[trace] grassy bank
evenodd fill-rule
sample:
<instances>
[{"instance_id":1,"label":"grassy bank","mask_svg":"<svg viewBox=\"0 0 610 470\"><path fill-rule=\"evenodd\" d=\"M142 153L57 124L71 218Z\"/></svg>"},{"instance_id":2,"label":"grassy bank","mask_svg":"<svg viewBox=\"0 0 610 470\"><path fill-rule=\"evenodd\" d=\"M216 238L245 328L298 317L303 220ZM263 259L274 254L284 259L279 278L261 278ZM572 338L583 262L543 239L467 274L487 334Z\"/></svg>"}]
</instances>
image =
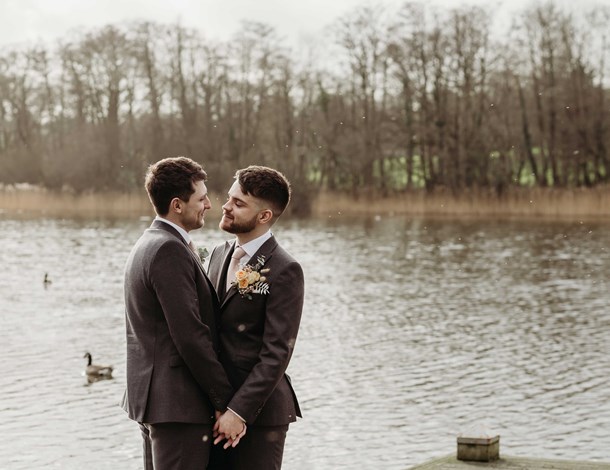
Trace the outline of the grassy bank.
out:
<instances>
[{"instance_id":1,"label":"grassy bank","mask_svg":"<svg viewBox=\"0 0 610 470\"><path fill-rule=\"evenodd\" d=\"M472 190L456 196L446 191L438 191L431 194L420 192L404 193L385 197L371 193L354 195L339 193L319 192L312 203L312 216L353 215L400 215L423 216L535 218L565 218L610 219L610 187L603 188L562 190L556 189L526 188L512 189L499 198L494 193L481 190ZM77 195L70 192L55 192L34 187L0 188L0 214L28 216L71 217L109 217L122 218L154 215L145 193L94 193ZM219 215L224 198L212 195L213 213Z\"/></svg>"}]
</instances>

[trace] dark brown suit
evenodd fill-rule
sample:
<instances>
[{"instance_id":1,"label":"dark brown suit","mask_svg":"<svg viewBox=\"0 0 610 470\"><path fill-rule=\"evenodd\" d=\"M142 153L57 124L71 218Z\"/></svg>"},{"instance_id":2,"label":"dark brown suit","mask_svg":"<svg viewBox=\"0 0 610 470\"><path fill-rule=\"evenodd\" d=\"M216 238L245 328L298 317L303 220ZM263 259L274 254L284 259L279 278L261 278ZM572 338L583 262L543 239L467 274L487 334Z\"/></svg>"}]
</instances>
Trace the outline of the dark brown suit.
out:
<instances>
[{"instance_id":1,"label":"dark brown suit","mask_svg":"<svg viewBox=\"0 0 610 470\"><path fill-rule=\"evenodd\" d=\"M184 423L183 429L198 429L185 423L205 425L210 429L214 419L214 410L224 411L234 391L217 357L218 348L217 321L219 303L213 287L203 270L200 262L177 231L164 222L156 221L144 233L132 249L126 265L125 278L126 329L127 335L127 386L122 405L130 418L138 422L153 425L161 423ZM155 430L160 437L167 429L166 425ZM167 434L173 437L180 431L173 428ZM174 468L190 468L188 464L183 466Z\"/></svg>"},{"instance_id":2,"label":"dark brown suit","mask_svg":"<svg viewBox=\"0 0 610 470\"><path fill-rule=\"evenodd\" d=\"M270 271L266 275L270 289L268 295L252 294L252 300L240 295L234 286L224 295L227 269L234 247L234 242L228 242L215 248L210 258L209 275L221 298L220 341L220 359L236 392L228 406L246 420L248 427L247 434L236 448L221 454L229 457L230 462L219 466L213 453L211 468L250 469L270 470L281 466L284 439L289 424L302 415L289 378L285 373L293 351L301 318L304 293L304 282L302 269L298 262L279 246L275 238L271 236L247 264L255 265L259 256L265 256L265 265ZM270 440L279 445L274 447Z\"/></svg>"}]
</instances>

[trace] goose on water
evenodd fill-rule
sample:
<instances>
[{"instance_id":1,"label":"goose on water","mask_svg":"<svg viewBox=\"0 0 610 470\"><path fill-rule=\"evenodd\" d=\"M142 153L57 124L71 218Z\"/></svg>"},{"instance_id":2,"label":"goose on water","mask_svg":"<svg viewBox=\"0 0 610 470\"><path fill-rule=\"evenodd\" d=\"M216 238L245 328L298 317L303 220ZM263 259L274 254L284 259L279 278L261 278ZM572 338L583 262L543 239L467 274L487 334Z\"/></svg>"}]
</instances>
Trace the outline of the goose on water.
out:
<instances>
[{"instance_id":1,"label":"goose on water","mask_svg":"<svg viewBox=\"0 0 610 470\"><path fill-rule=\"evenodd\" d=\"M92 364L92 355L87 351L83 357L87 358L88 362L85 371L88 376L106 377L110 377L112 375L113 367L108 365L100 365Z\"/></svg>"}]
</instances>

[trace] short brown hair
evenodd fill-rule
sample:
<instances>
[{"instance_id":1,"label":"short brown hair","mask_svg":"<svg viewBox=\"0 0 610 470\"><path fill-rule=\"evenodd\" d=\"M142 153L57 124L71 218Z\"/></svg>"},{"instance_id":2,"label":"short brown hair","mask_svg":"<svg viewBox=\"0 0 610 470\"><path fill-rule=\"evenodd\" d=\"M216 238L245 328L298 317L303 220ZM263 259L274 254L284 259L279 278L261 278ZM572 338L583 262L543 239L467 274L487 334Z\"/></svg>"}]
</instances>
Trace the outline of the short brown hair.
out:
<instances>
[{"instance_id":1,"label":"short brown hair","mask_svg":"<svg viewBox=\"0 0 610 470\"><path fill-rule=\"evenodd\" d=\"M252 165L236 171L235 178L239 183L244 194L253 196L270 203L274 218L279 217L283 212L289 203L291 196L291 187L289 182L285 176L280 172L274 169L262 166Z\"/></svg>"},{"instance_id":2,"label":"short brown hair","mask_svg":"<svg viewBox=\"0 0 610 470\"><path fill-rule=\"evenodd\" d=\"M145 187L150 200L154 207L158 215L165 216L169 211L169 207L171 200L177 197L186 202L194 192L194 184L198 182L207 180L207 174L199 164L191 159L186 157L181 156L179 157L172 157L163 159L149 166L145 179Z\"/></svg>"}]
</instances>

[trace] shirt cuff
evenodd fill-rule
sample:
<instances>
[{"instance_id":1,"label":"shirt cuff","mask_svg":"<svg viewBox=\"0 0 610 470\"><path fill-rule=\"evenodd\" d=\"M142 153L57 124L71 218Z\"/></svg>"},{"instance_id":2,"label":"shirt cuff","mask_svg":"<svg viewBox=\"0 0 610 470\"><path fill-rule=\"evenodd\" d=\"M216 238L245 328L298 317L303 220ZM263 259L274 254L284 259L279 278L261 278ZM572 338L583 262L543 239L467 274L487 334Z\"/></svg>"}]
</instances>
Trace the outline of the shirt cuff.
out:
<instances>
[{"instance_id":1,"label":"shirt cuff","mask_svg":"<svg viewBox=\"0 0 610 470\"><path fill-rule=\"evenodd\" d=\"M237 413L232 409L228 407L227 406L227 410L231 411L234 415L235 415L244 423L246 423L246 420Z\"/></svg>"}]
</instances>

